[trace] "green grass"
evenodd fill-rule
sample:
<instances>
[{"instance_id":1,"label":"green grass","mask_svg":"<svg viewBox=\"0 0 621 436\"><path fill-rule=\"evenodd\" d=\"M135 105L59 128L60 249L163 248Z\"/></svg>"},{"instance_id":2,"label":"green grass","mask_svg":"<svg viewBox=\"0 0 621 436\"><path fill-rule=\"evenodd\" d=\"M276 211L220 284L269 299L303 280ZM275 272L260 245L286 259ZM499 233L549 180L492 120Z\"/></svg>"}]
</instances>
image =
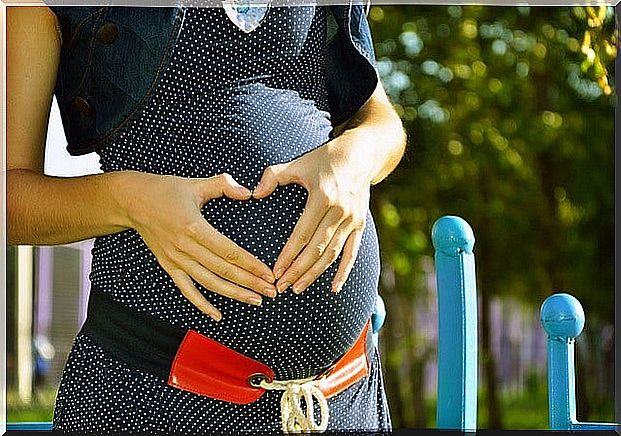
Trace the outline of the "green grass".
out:
<instances>
[{"instance_id":1,"label":"green grass","mask_svg":"<svg viewBox=\"0 0 621 436\"><path fill-rule=\"evenodd\" d=\"M509 430L549 430L547 389L543 386L520 395L508 394L501 395L502 429ZM614 422L614 402L608 399L592 400L589 419L578 418L582 421ZM486 407L486 391L480 390L478 396L477 419L477 427L483 429L489 428L489 422ZM435 398L428 400L427 404L431 417L428 428L436 428L435 416L436 410Z\"/></svg>"},{"instance_id":2,"label":"green grass","mask_svg":"<svg viewBox=\"0 0 621 436\"><path fill-rule=\"evenodd\" d=\"M503 429L542 430L548 429L547 400L547 392L544 396L539 394L515 396L507 395L501 397L501 408L503 415ZM478 394L477 409L477 427L483 429L489 428L489 423L487 411L485 407L486 401L486 393L480 389ZM436 398L428 399L428 410L433 411L431 421L427 428L436 428Z\"/></svg>"},{"instance_id":3,"label":"green grass","mask_svg":"<svg viewBox=\"0 0 621 436\"><path fill-rule=\"evenodd\" d=\"M56 397L56 387L46 387L36 390L31 402L27 403L22 402L17 393L14 389L9 389L7 393L7 422L31 422L52 421L53 415L54 402Z\"/></svg>"},{"instance_id":4,"label":"green grass","mask_svg":"<svg viewBox=\"0 0 621 436\"><path fill-rule=\"evenodd\" d=\"M525 394L519 395L506 394L501 396L501 405L503 413L503 429L510 429L539 430L548 429L548 415L547 392L542 385ZM8 422L47 421L52 421L56 388L49 387L36 392L31 404L25 404L20 401L16 392L10 389L7 395L7 418ZM591 402L591 415L587 421L593 421L614 422L614 403L608 399ZM485 407L485 392L481 390L478 397L477 419L478 427L482 429L488 428L488 419ZM435 399L429 399L427 404L430 418L427 428L435 428Z\"/></svg>"}]
</instances>

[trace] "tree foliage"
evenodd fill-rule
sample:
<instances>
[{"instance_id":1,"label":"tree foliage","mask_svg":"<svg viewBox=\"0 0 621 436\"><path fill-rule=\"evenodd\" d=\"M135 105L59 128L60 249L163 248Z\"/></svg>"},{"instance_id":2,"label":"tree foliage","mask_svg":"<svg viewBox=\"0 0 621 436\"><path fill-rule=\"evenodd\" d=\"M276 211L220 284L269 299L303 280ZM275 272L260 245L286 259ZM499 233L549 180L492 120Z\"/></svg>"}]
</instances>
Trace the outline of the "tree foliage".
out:
<instances>
[{"instance_id":1,"label":"tree foliage","mask_svg":"<svg viewBox=\"0 0 621 436\"><path fill-rule=\"evenodd\" d=\"M537 311L544 298L557 291L568 291L581 300L592 328L614 323L614 106L614 74L610 70L616 51L616 22L613 8L567 7L520 7L385 5L372 7L369 14L381 78L409 134L408 149L399 167L373 193L373 207L381 236L384 267L394 276L383 291L415 299L425 294L427 285L421 280L427 260L434 254L429 232L434 221L444 214L463 216L475 230L479 291L483 296L516 296ZM390 317L401 310L388 306Z\"/></svg>"}]
</instances>

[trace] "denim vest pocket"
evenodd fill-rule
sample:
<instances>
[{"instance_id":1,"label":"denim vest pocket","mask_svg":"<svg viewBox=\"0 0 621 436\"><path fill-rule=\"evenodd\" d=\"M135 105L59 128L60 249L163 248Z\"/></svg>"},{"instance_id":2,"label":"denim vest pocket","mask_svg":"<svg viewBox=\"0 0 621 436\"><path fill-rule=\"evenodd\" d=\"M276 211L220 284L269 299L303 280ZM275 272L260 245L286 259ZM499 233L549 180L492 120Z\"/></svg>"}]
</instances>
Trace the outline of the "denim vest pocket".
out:
<instances>
[{"instance_id":1,"label":"denim vest pocket","mask_svg":"<svg viewBox=\"0 0 621 436\"><path fill-rule=\"evenodd\" d=\"M57 16L61 28L63 43L61 47L61 69L58 79L57 99L63 102L71 100L77 96L85 85L92 64L93 44L96 32L108 6L99 7L49 7Z\"/></svg>"},{"instance_id":2,"label":"denim vest pocket","mask_svg":"<svg viewBox=\"0 0 621 436\"><path fill-rule=\"evenodd\" d=\"M129 117L136 112L153 94L154 84L161 75L173 50L180 23L180 9L176 13L170 8L148 7L110 7L105 19L105 24L114 25L118 30L118 35L112 45L95 40L95 49L93 55L93 64L99 68L99 77L92 87L92 93L97 99L99 108L110 116L103 117L97 127L97 134L114 133L127 122Z\"/></svg>"}]
</instances>

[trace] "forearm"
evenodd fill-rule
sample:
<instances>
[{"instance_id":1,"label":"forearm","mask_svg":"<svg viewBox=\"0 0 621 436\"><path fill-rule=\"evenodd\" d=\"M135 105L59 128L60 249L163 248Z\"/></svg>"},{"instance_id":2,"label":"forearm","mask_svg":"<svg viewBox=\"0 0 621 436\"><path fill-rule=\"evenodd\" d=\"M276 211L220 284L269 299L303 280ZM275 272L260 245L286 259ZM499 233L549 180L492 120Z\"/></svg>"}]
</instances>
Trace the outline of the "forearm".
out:
<instances>
[{"instance_id":1,"label":"forearm","mask_svg":"<svg viewBox=\"0 0 621 436\"><path fill-rule=\"evenodd\" d=\"M340 126L341 136L349 139L346 143L352 143L354 147L354 152L361 165L366 165L370 167L372 185L377 184L385 178L397 167L405 152L407 141L407 136L400 118L385 95L380 83L377 90L365 105L346 123Z\"/></svg>"},{"instance_id":2,"label":"forearm","mask_svg":"<svg viewBox=\"0 0 621 436\"><path fill-rule=\"evenodd\" d=\"M60 177L46 176L27 169L12 169L7 172L7 245L55 245L76 242L102 235L116 233L130 228L123 204L123 179L130 176L129 172L114 172L75 177Z\"/></svg>"}]
</instances>

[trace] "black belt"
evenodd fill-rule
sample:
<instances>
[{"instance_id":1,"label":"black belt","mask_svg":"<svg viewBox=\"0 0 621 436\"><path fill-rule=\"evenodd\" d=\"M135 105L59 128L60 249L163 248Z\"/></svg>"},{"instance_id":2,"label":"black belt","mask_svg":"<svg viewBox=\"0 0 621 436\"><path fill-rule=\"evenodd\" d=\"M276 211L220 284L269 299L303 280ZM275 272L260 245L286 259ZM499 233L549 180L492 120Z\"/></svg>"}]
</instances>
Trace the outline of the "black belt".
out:
<instances>
[{"instance_id":1,"label":"black belt","mask_svg":"<svg viewBox=\"0 0 621 436\"><path fill-rule=\"evenodd\" d=\"M130 366L156 375L165 380L168 378L175 356L188 330L171 324L157 317L130 307L114 299L107 293L92 284L88 302L87 317L81 329L105 350ZM366 340L367 360L371 363L372 351L374 347L372 339L372 329L368 329ZM321 370L329 369L330 365Z\"/></svg>"},{"instance_id":2,"label":"black belt","mask_svg":"<svg viewBox=\"0 0 621 436\"><path fill-rule=\"evenodd\" d=\"M81 330L89 336L103 348L111 354L124 361L129 365L157 375L164 379L168 377L175 354L185 335L187 330L173 325L152 315L132 308L114 299L107 293L91 285L86 319Z\"/></svg>"}]
</instances>

